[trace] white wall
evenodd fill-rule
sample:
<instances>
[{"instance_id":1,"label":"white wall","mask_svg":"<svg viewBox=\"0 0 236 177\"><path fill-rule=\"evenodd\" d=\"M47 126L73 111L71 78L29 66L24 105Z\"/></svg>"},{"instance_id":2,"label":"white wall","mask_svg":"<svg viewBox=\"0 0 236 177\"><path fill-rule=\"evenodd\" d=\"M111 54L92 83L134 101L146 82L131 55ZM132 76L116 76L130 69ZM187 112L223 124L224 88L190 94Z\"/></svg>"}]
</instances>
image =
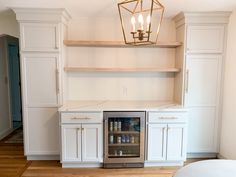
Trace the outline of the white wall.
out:
<instances>
[{"instance_id":1,"label":"white wall","mask_svg":"<svg viewBox=\"0 0 236 177\"><path fill-rule=\"evenodd\" d=\"M5 79L8 75L7 68L7 63L5 60L4 53L1 52L0 55L0 139L12 131L11 125L11 121L9 115L9 107L8 102L9 104L8 95L8 87L5 81ZM16 20L16 18L13 12L9 11L5 12L1 12L0 15L0 35L5 34L11 35L17 37L19 36L19 31L18 24Z\"/></svg>"},{"instance_id":2,"label":"white wall","mask_svg":"<svg viewBox=\"0 0 236 177\"><path fill-rule=\"evenodd\" d=\"M68 100L160 100L169 101L173 100L174 90L174 74L140 73L142 74L132 73L83 73L74 73L72 74L68 74L68 89ZM175 49L141 48L102 48L72 47L68 49L67 66L77 67L128 67L132 68L136 67L143 68L147 67L154 68L169 68L175 66ZM109 17L105 18L87 18L73 19L73 17L69 24L69 39L92 40L123 41L123 39L120 22L118 17L116 18ZM174 22L170 19L164 19L159 38L160 41L176 41Z\"/></svg>"},{"instance_id":3,"label":"white wall","mask_svg":"<svg viewBox=\"0 0 236 177\"><path fill-rule=\"evenodd\" d=\"M225 69L224 91L223 96L223 107L222 134L221 139L220 154L224 157L225 157L229 159L236 159L236 141L235 137L236 133L236 46L236 9L231 16L230 19L228 30L227 54L226 58Z\"/></svg>"}]
</instances>

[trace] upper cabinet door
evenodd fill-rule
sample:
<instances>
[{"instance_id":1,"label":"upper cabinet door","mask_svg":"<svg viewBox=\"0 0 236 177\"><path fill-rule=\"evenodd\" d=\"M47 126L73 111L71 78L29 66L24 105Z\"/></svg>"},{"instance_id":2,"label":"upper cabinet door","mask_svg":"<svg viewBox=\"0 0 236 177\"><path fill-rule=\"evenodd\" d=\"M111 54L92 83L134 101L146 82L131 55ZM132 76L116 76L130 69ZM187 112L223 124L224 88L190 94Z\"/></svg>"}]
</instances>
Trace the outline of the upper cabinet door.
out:
<instances>
[{"instance_id":1,"label":"upper cabinet door","mask_svg":"<svg viewBox=\"0 0 236 177\"><path fill-rule=\"evenodd\" d=\"M58 24L37 23L36 23L21 23L20 27L21 29L21 50L24 51L59 51L59 28Z\"/></svg>"},{"instance_id":2,"label":"upper cabinet door","mask_svg":"<svg viewBox=\"0 0 236 177\"><path fill-rule=\"evenodd\" d=\"M224 26L208 26L202 25L204 26L188 26L187 31L187 53L221 53L223 52L224 40Z\"/></svg>"},{"instance_id":3,"label":"upper cabinet door","mask_svg":"<svg viewBox=\"0 0 236 177\"><path fill-rule=\"evenodd\" d=\"M33 107L57 107L60 103L60 91L59 76L59 72L58 68L59 66L59 62L58 55L54 54L24 54L23 57L23 64L22 68L23 76L24 93L24 103L26 106Z\"/></svg>"},{"instance_id":4,"label":"upper cabinet door","mask_svg":"<svg viewBox=\"0 0 236 177\"><path fill-rule=\"evenodd\" d=\"M219 100L220 91L221 71L221 65L222 59L221 55L191 55L193 56L188 56L186 60L186 69L185 92L185 106L191 107L192 106L215 106L218 104Z\"/></svg>"},{"instance_id":5,"label":"upper cabinet door","mask_svg":"<svg viewBox=\"0 0 236 177\"><path fill-rule=\"evenodd\" d=\"M102 146L103 148L102 133L102 124L82 124L82 161L85 162L102 162L102 157L103 151Z\"/></svg>"}]
</instances>

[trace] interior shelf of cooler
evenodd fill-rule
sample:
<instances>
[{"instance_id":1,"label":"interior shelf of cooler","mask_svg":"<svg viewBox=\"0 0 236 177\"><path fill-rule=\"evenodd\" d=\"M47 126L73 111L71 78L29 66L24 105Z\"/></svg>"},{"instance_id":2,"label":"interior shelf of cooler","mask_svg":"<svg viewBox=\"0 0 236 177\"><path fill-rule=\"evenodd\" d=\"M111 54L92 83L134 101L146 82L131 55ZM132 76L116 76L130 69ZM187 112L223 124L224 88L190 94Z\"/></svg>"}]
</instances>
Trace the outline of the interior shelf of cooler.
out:
<instances>
[{"instance_id":1,"label":"interior shelf of cooler","mask_svg":"<svg viewBox=\"0 0 236 177\"><path fill-rule=\"evenodd\" d=\"M124 154L120 156L121 155L109 154L108 157L111 158L118 158L131 157L139 157L139 155L135 154Z\"/></svg>"},{"instance_id":2,"label":"interior shelf of cooler","mask_svg":"<svg viewBox=\"0 0 236 177\"><path fill-rule=\"evenodd\" d=\"M138 131L112 131L114 132L109 132L109 134L140 134L140 132Z\"/></svg>"},{"instance_id":3,"label":"interior shelf of cooler","mask_svg":"<svg viewBox=\"0 0 236 177\"><path fill-rule=\"evenodd\" d=\"M140 144L138 143L117 143L113 144L109 144L108 146L140 146Z\"/></svg>"}]
</instances>

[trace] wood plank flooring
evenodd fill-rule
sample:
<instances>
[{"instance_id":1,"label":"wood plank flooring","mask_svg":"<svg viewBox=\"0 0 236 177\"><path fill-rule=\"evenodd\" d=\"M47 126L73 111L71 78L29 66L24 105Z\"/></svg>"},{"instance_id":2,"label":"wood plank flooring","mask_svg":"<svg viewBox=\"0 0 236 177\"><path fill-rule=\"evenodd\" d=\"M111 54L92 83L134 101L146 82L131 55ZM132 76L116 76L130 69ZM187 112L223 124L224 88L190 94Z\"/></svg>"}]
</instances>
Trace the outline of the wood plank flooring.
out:
<instances>
[{"instance_id":1,"label":"wood plank flooring","mask_svg":"<svg viewBox=\"0 0 236 177\"><path fill-rule=\"evenodd\" d=\"M149 168L115 169L90 168L78 169L65 169L61 168L61 165L59 161L27 161L24 156L23 149L23 144L5 144L0 141L0 177L172 177L174 173L178 170L179 167L167 167ZM198 161L200 159L192 159L188 162Z\"/></svg>"},{"instance_id":2,"label":"wood plank flooring","mask_svg":"<svg viewBox=\"0 0 236 177\"><path fill-rule=\"evenodd\" d=\"M1 144L0 142L0 177L18 177L24 172L24 168L26 167L28 163L24 156L23 149L23 145L2 144Z\"/></svg>"},{"instance_id":3,"label":"wood plank flooring","mask_svg":"<svg viewBox=\"0 0 236 177\"><path fill-rule=\"evenodd\" d=\"M142 168L120 169L105 169L99 168L85 169L62 169L60 164L58 163L60 162L52 161L43 161L45 162L34 161L30 166L24 173L22 176L25 177L34 177L38 176L43 177L92 177L171 177L175 173L178 168L176 167L154 168Z\"/></svg>"}]
</instances>

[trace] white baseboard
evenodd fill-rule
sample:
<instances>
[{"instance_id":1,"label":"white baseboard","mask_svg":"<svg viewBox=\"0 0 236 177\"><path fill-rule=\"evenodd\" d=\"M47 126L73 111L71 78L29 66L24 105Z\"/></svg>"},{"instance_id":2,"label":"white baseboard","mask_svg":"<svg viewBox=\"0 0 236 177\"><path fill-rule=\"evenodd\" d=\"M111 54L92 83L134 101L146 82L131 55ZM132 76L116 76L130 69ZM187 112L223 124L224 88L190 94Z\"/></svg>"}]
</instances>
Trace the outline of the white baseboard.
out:
<instances>
[{"instance_id":1,"label":"white baseboard","mask_svg":"<svg viewBox=\"0 0 236 177\"><path fill-rule=\"evenodd\" d=\"M12 128L8 128L8 129L0 132L0 140L4 138L13 132L15 130Z\"/></svg>"},{"instance_id":2,"label":"white baseboard","mask_svg":"<svg viewBox=\"0 0 236 177\"><path fill-rule=\"evenodd\" d=\"M146 162L144 163L144 167L156 167L171 166L183 166L184 164L184 162L182 161L162 161L158 162Z\"/></svg>"},{"instance_id":3,"label":"white baseboard","mask_svg":"<svg viewBox=\"0 0 236 177\"><path fill-rule=\"evenodd\" d=\"M62 163L62 168L96 168L101 167L104 165L101 163Z\"/></svg>"},{"instance_id":4,"label":"white baseboard","mask_svg":"<svg viewBox=\"0 0 236 177\"><path fill-rule=\"evenodd\" d=\"M187 158L216 158L218 153L188 153L187 156Z\"/></svg>"},{"instance_id":5,"label":"white baseboard","mask_svg":"<svg viewBox=\"0 0 236 177\"><path fill-rule=\"evenodd\" d=\"M60 155L27 155L27 160L60 160Z\"/></svg>"}]
</instances>

